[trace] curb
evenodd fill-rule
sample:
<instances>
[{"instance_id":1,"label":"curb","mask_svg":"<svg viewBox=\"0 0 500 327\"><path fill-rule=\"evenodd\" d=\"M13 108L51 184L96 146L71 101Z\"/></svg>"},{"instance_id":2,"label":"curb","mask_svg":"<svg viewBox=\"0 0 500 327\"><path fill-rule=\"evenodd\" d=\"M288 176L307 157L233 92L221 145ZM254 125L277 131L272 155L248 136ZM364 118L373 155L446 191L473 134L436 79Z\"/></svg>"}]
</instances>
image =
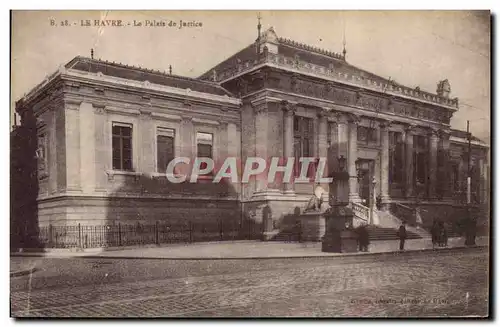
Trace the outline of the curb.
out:
<instances>
[{"instance_id":1,"label":"curb","mask_svg":"<svg viewBox=\"0 0 500 327\"><path fill-rule=\"evenodd\" d=\"M10 277L17 277L27 275L35 272L39 270L35 267L32 268L18 271L10 272Z\"/></svg>"},{"instance_id":2,"label":"curb","mask_svg":"<svg viewBox=\"0 0 500 327\"><path fill-rule=\"evenodd\" d=\"M196 260L200 261L205 260L253 260L294 259L329 258L361 257L374 256L384 256L405 255L410 254L432 252L450 252L460 250L480 249L489 248L489 245L477 245L469 247L463 246L450 248L426 249L382 252L366 252L346 253L342 253L335 255L330 255L326 254L322 255L283 256L274 256L264 257L260 256L238 257L167 257L169 256L162 257L132 256L117 256L95 255L61 256L51 256L47 258L74 258L97 259L149 260L177 260L181 261ZM43 253L36 253L24 254L20 255L15 253L11 257L25 257L29 256L36 257L48 257Z\"/></svg>"}]
</instances>

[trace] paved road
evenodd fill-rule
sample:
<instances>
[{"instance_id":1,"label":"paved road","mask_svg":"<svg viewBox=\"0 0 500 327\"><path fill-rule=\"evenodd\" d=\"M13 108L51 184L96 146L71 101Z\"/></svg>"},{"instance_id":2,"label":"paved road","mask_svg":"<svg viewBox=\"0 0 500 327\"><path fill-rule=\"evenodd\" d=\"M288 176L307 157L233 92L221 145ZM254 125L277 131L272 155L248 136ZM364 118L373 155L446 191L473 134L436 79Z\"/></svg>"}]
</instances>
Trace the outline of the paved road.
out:
<instances>
[{"instance_id":1,"label":"paved road","mask_svg":"<svg viewBox=\"0 0 500 327\"><path fill-rule=\"evenodd\" d=\"M39 259L42 270L30 276L11 278L11 312L14 317L156 317L176 316L187 317L212 317L299 316L303 317L362 316L484 316L488 314L488 253L484 249L473 249L336 258L243 260L175 260Z\"/></svg>"}]
</instances>

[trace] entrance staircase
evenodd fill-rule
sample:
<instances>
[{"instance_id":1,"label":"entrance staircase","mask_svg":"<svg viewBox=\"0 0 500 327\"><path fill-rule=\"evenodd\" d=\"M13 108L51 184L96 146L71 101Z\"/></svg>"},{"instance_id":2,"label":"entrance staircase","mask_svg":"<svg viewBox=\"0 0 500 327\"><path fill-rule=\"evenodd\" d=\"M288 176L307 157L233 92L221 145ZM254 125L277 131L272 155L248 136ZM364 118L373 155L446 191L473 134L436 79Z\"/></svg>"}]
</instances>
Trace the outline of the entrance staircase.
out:
<instances>
[{"instance_id":1,"label":"entrance staircase","mask_svg":"<svg viewBox=\"0 0 500 327\"><path fill-rule=\"evenodd\" d=\"M407 216L401 219L393 213L386 211L374 210L372 219L369 219L370 212L369 208L358 203L351 203L350 207L352 208L355 215L358 220L366 223L371 221L375 224L368 224L367 227L370 241L398 240L398 230L401 225L403 220L408 222ZM275 229L274 234L269 240L273 241L290 242L296 242L300 241L300 225L297 225L295 215L288 215L283 221L280 228ZM430 232L414 224L406 224L407 239L412 239L431 238ZM411 208L407 207L409 212Z\"/></svg>"},{"instance_id":2,"label":"entrance staircase","mask_svg":"<svg viewBox=\"0 0 500 327\"><path fill-rule=\"evenodd\" d=\"M370 240L396 240L400 238L397 235L398 230L401 225L402 221L397 217L391 213L387 211L382 211L376 210L376 214L378 215L379 221L379 225L369 225L367 228L369 232ZM406 228L408 239L431 238L430 234L425 230L419 227L412 226L406 225Z\"/></svg>"}]
</instances>

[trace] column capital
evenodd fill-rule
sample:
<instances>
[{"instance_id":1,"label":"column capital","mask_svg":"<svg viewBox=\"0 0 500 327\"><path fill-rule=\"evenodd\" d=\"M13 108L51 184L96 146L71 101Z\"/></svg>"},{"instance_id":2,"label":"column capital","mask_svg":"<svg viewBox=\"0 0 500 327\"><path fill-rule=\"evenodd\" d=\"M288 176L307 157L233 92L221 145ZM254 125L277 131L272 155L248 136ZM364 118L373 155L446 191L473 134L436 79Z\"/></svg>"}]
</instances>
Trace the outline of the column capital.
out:
<instances>
[{"instance_id":1,"label":"column capital","mask_svg":"<svg viewBox=\"0 0 500 327\"><path fill-rule=\"evenodd\" d=\"M181 123L186 124L193 123L193 117L187 116L182 116L181 119Z\"/></svg>"},{"instance_id":2,"label":"column capital","mask_svg":"<svg viewBox=\"0 0 500 327\"><path fill-rule=\"evenodd\" d=\"M389 120L383 120L379 122L379 125L381 129L388 129L393 123L393 121Z\"/></svg>"},{"instance_id":3,"label":"column capital","mask_svg":"<svg viewBox=\"0 0 500 327\"><path fill-rule=\"evenodd\" d=\"M263 114L267 113L268 109L267 103L263 102L265 103L252 104L252 109L253 107L254 112L256 115Z\"/></svg>"},{"instance_id":4,"label":"column capital","mask_svg":"<svg viewBox=\"0 0 500 327\"><path fill-rule=\"evenodd\" d=\"M285 114L286 115L294 115L296 112L296 104L290 102L285 100L284 99L281 103L281 108Z\"/></svg>"},{"instance_id":5,"label":"column capital","mask_svg":"<svg viewBox=\"0 0 500 327\"><path fill-rule=\"evenodd\" d=\"M268 105L270 101L264 97L262 97L260 98L251 100L250 103L250 104L253 109L254 113L258 115L259 114L267 113L268 109Z\"/></svg>"},{"instance_id":6,"label":"column capital","mask_svg":"<svg viewBox=\"0 0 500 327\"><path fill-rule=\"evenodd\" d=\"M450 135L451 137L451 131L449 130L441 129L440 128L437 132L440 139L449 139Z\"/></svg>"},{"instance_id":7,"label":"column capital","mask_svg":"<svg viewBox=\"0 0 500 327\"><path fill-rule=\"evenodd\" d=\"M225 121L220 121L218 127L217 125L217 129L221 131L222 130L226 130L228 128L229 122Z\"/></svg>"},{"instance_id":8,"label":"column capital","mask_svg":"<svg viewBox=\"0 0 500 327\"><path fill-rule=\"evenodd\" d=\"M347 114L343 112L337 111L330 111L330 116L336 120L338 124L339 123L347 123L348 121Z\"/></svg>"},{"instance_id":9,"label":"column capital","mask_svg":"<svg viewBox=\"0 0 500 327\"><path fill-rule=\"evenodd\" d=\"M405 132L409 134L413 134L415 132L417 125L413 124L408 124L410 125L405 126L404 131L405 129Z\"/></svg>"},{"instance_id":10,"label":"column capital","mask_svg":"<svg viewBox=\"0 0 500 327\"><path fill-rule=\"evenodd\" d=\"M352 113L348 113L347 116L347 121L352 124L358 125L361 121L361 117L358 115Z\"/></svg>"},{"instance_id":11,"label":"column capital","mask_svg":"<svg viewBox=\"0 0 500 327\"><path fill-rule=\"evenodd\" d=\"M320 108L317 114L318 119L321 120L326 120L328 115L328 113L325 109L321 108Z\"/></svg>"},{"instance_id":12,"label":"column capital","mask_svg":"<svg viewBox=\"0 0 500 327\"><path fill-rule=\"evenodd\" d=\"M105 106L104 105L100 106L102 105L93 105L94 111L97 114L102 115L106 114Z\"/></svg>"},{"instance_id":13,"label":"column capital","mask_svg":"<svg viewBox=\"0 0 500 327\"><path fill-rule=\"evenodd\" d=\"M439 137L440 133L441 132L437 129L433 128L429 128L427 131L427 134L429 137L437 139Z\"/></svg>"}]
</instances>

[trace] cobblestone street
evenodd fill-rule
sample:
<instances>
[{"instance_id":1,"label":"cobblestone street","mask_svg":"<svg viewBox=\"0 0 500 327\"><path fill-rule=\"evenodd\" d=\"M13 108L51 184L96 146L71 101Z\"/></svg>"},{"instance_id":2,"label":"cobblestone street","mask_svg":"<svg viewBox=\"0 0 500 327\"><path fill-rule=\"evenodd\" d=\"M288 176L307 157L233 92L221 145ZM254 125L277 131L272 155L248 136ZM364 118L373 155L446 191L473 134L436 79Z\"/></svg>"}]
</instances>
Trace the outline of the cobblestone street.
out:
<instances>
[{"instance_id":1,"label":"cobblestone street","mask_svg":"<svg viewBox=\"0 0 500 327\"><path fill-rule=\"evenodd\" d=\"M14 317L162 317L171 316L194 317L274 317L297 316L309 317L356 316L485 316L488 312L488 248L397 254L389 256L375 255L363 258L312 258L249 260L228 260L195 262L168 260L143 260L137 271L128 270L126 260L107 259L100 262L88 259L67 259L58 264L73 262L73 269L79 268L81 273L73 275L72 268L61 269L60 277L54 274L54 260L46 263L47 268L28 276L11 279L11 312Z\"/></svg>"}]
</instances>

